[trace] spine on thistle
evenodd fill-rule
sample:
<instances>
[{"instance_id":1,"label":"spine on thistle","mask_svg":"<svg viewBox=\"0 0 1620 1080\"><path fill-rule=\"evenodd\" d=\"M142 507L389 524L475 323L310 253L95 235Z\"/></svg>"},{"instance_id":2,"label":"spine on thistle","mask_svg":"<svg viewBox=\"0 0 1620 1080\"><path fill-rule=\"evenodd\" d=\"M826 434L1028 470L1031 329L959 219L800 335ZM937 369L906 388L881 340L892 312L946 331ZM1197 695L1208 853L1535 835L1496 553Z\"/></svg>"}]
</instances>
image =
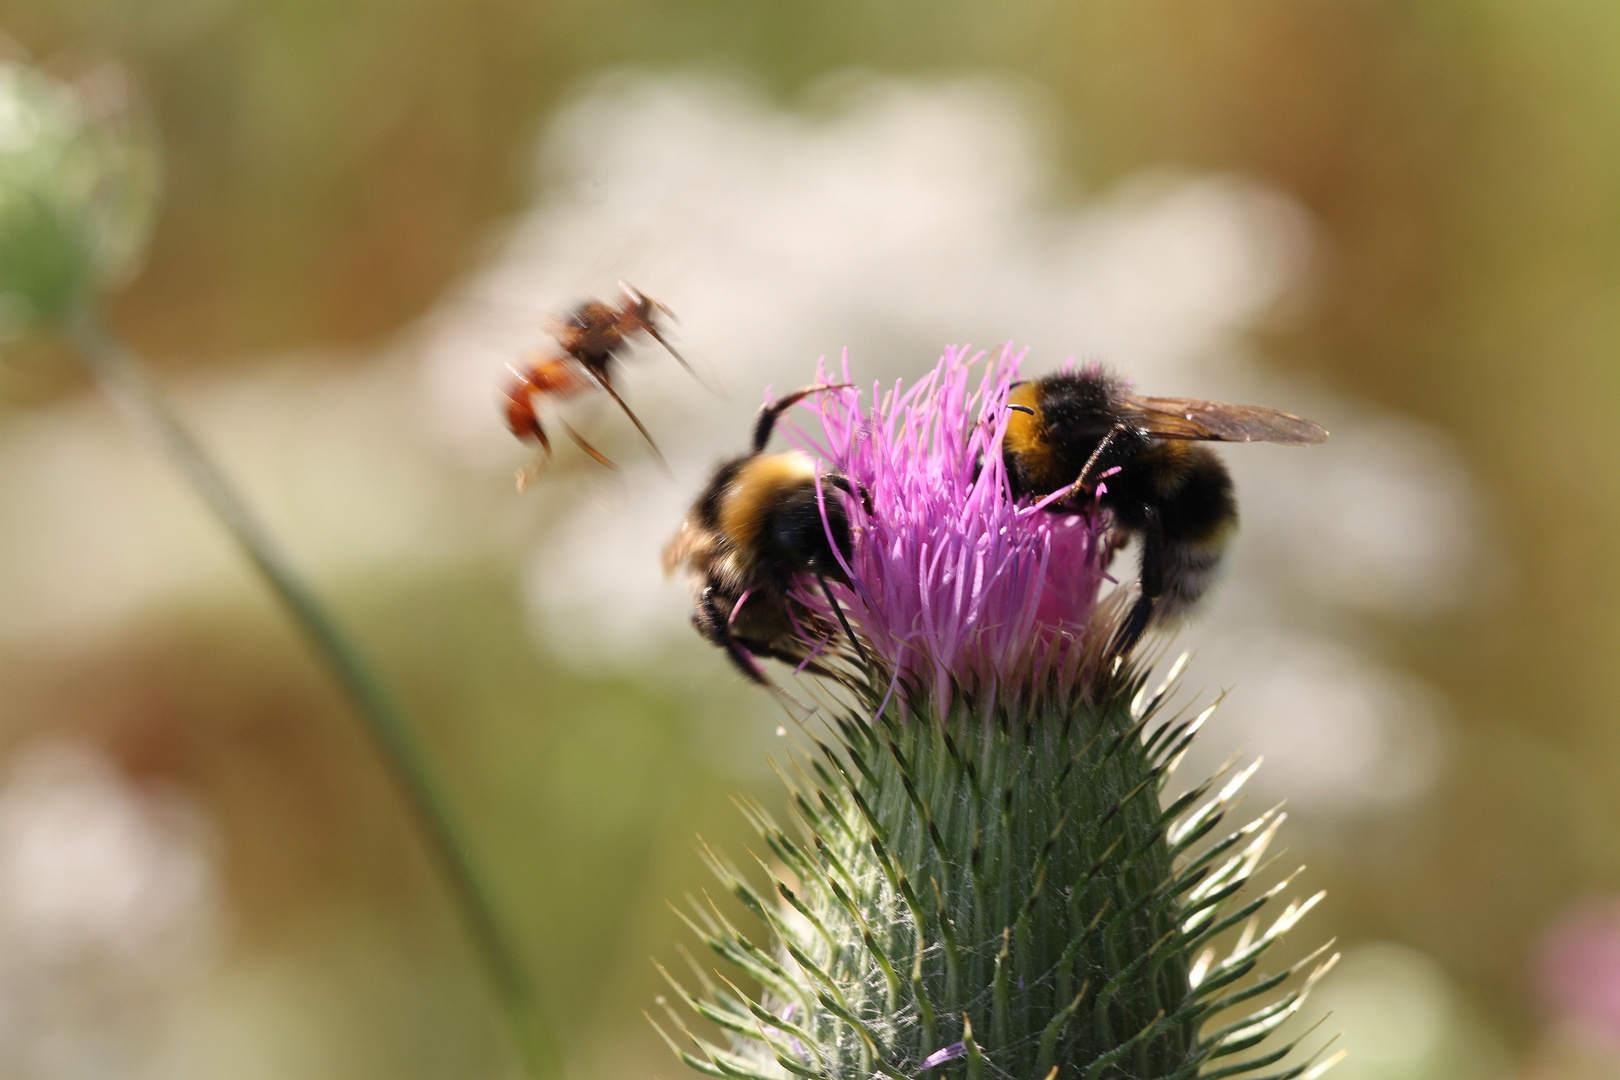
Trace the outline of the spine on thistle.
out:
<instances>
[{"instance_id":1,"label":"spine on thistle","mask_svg":"<svg viewBox=\"0 0 1620 1080\"><path fill-rule=\"evenodd\" d=\"M1241 789L1259 762L1178 789L1175 768L1214 706L1190 716L1166 705L1181 665L1155 686L1146 671L1109 655L1124 606L1098 595L1112 551L1106 514L1053 514L1011 494L1001 451L1019 360L953 351L912 387L875 388L868 408L846 376L802 400L819 422L786 433L814 463L818 503L840 502L841 514L821 519L837 570L795 575L777 597L764 587L729 590L711 568L699 596L732 626L761 618L746 605L779 606L793 632L772 637L770 653L818 674L799 750L774 767L789 791L794 823L781 824L755 802L742 805L765 845L747 870L704 850L725 888L765 925L770 940L758 941L713 904L693 902L682 917L724 963L719 971L687 954L682 970L662 970L684 1012L664 998L667 1023L653 1021L680 1059L708 1076L748 1078L1073 1078L1316 1077L1343 1054L1299 1060L1295 1042L1269 1037L1299 1010L1311 985L1334 964L1326 946L1287 966L1266 966L1267 953L1322 897L1281 901L1293 878L1259 892L1251 884L1285 816L1275 807L1246 822L1232 820Z\"/></svg>"}]
</instances>

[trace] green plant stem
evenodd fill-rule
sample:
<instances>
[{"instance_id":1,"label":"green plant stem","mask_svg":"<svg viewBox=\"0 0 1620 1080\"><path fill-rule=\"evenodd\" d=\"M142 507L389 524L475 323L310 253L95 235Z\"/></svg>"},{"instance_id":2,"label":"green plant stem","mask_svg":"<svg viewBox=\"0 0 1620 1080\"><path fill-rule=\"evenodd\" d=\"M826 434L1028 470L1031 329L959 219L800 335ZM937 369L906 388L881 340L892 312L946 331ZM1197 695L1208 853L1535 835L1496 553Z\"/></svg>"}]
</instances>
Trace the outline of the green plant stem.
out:
<instances>
[{"instance_id":1,"label":"green plant stem","mask_svg":"<svg viewBox=\"0 0 1620 1080\"><path fill-rule=\"evenodd\" d=\"M426 843L446 879L480 959L506 1013L527 1073L534 1080L562 1075L555 1044L540 1015L532 983L455 826L449 805L400 705L315 594L295 572L261 522L212 461L163 396L141 359L108 330L96 311L81 308L69 322L70 333L105 391L158 443L232 535L323 658L360 715Z\"/></svg>"}]
</instances>

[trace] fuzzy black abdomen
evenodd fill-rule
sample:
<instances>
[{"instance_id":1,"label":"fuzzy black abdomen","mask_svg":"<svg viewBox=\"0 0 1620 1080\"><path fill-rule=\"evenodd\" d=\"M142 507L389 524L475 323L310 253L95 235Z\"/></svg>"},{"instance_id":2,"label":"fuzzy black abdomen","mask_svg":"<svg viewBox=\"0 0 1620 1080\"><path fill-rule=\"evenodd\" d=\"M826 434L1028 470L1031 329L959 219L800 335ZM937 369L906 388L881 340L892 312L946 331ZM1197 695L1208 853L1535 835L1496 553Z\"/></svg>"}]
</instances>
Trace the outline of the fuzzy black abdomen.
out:
<instances>
[{"instance_id":1,"label":"fuzzy black abdomen","mask_svg":"<svg viewBox=\"0 0 1620 1080\"><path fill-rule=\"evenodd\" d=\"M1145 524L1147 507L1156 511L1165 542L1194 544L1221 543L1237 525L1237 507L1230 475L1214 451L1198 443L1164 440L1154 444L1101 482L1107 488L1100 500L1122 528L1138 532Z\"/></svg>"},{"instance_id":2,"label":"fuzzy black abdomen","mask_svg":"<svg viewBox=\"0 0 1620 1080\"><path fill-rule=\"evenodd\" d=\"M1197 443L1165 440L1152 446L1106 481L1108 490L1101 499L1122 529L1140 535L1153 521L1159 532L1157 577L1160 591L1151 613L1154 622L1179 618L1206 593L1224 568L1225 556L1239 520L1231 477L1214 451Z\"/></svg>"},{"instance_id":3,"label":"fuzzy black abdomen","mask_svg":"<svg viewBox=\"0 0 1620 1080\"><path fill-rule=\"evenodd\" d=\"M1238 513L1232 481L1224 464L1211 448L1197 444L1182 444L1187 459L1187 470L1174 492L1162 505L1161 519L1167 541L1195 544L1224 544L1238 524Z\"/></svg>"}]
</instances>

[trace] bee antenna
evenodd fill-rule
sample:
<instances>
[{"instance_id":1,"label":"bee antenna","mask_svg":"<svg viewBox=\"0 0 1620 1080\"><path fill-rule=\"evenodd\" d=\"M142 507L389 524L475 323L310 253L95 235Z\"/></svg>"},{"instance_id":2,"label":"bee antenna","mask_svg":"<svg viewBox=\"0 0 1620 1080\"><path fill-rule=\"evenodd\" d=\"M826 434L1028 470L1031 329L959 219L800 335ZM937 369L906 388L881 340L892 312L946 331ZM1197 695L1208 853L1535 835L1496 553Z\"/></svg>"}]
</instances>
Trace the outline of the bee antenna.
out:
<instances>
[{"instance_id":1,"label":"bee antenna","mask_svg":"<svg viewBox=\"0 0 1620 1080\"><path fill-rule=\"evenodd\" d=\"M654 298L648 296L626 281L620 280L618 285L630 304L650 310L646 316L637 320L640 326L657 342L702 386L724 399L727 395L717 381L699 375L693 367L669 341L659 328L652 313L656 312L672 320L676 319L674 312L666 305Z\"/></svg>"},{"instance_id":2,"label":"bee antenna","mask_svg":"<svg viewBox=\"0 0 1620 1080\"><path fill-rule=\"evenodd\" d=\"M854 384L823 384L819 383L803 387L775 401L762 406L757 417L753 435L752 453L757 454L762 452L768 443L775 426L781 415L804 398L815 393L849 388Z\"/></svg>"},{"instance_id":3,"label":"bee antenna","mask_svg":"<svg viewBox=\"0 0 1620 1080\"><path fill-rule=\"evenodd\" d=\"M773 681L767 681L766 685L796 724L802 725L819 711L817 707L807 704Z\"/></svg>"},{"instance_id":4,"label":"bee antenna","mask_svg":"<svg viewBox=\"0 0 1620 1080\"><path fill-rule=\"evenodd\" d=\"M664 472L673 480L674 475L667 462L649 432L623 399L612 387L607 378L586 369L588 373L598 386L614 400L629 418L647 442Z\"/></svg>"},{"instance_id":5,"label":"bee antenna","mask_svg":"<svg viewBox=\"0 0 1620 1080\"><path fill-rule=\"evenodd\" d=\"M617 469L616 464L600 453L588 442L570 425L559 418L559 422L568 436L589 456L601 464L611 469Z\"/></svg>"},{"instance_id":6,"label":"bee antenna","mask_svg":"<svg viewBox=\"0 0 1620 1080\"><path fill-rule=\"evenodd\" d=\"M858 637L854 633L842 607L832 592L825 576L819 572L815 576L825 597L831 606L848 639L865 665L871 667L870 659Z\"/></svg>"},{"instance_id":7,"label":"bee antenna","mask_svg":"<svg viewBox=\"0 0 1620 1080\"><path fill-rule=\"evenodd\" d=\"M535 456L523 467L516 472L516 488L519 493L526 491L529 486L544 473L549 463L549 450L543 449L536 452Z\"/></svg>"},{"instance_id":8,"label":"bee antenna","mask_svg":"<svg viewBox=\"0 0 1620 1080\"><path fill-rule=\"evenodd\" d=\"M678 319L670 308L655 298L649 296L628 282L621 279L618 283L621 290L627 299L633 304L639 306L643 305L672 319Z\"/></svg>"},{"instance_id":9,"label":"bee antenna","mask_svg":"<svg viewBox=\"0 0 1620 1080\"><path fill-rule=\"evenodd\" d=\"M650 336L662 346L696 381L712 390L707 381L700 376L691 365L671 344L668 340L654 324L648 322L642 324Z\"/></svg>"}]
</instances>

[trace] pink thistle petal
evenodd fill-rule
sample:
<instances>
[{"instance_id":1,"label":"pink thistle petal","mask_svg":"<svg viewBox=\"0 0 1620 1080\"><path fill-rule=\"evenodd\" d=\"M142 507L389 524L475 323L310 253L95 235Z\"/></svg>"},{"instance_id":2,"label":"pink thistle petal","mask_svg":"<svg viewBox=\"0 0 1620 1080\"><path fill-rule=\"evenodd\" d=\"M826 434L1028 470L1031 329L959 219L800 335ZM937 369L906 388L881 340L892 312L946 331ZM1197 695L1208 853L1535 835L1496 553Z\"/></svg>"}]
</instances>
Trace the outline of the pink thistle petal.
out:
<instances>
[{"instance_id":1,"label":"pink thistle petal","mask_svg":"<svg viewBox=\"0 0 1620 1080\"><path fill-rule=\"evenodd\" d=\"M872 386L876 406L861 410L862 392L852 387L807 398L803 405L819 414L819 430L787 429L794 444L819 460L824 471L841 473L872 501L868 515L859 496L844 496L851 527L851 556L837 559L851 584L838 601L884 667L880 684L897 678L918 691L927 690L933 708L947 710L958 689L973 697L994 689L1034 698L1087 686L1101 650L1085 647L1099 632L1091 629L1108 557L1106 515L1034 512L1029 500L1012 500L1000 447L1012 413L1004 405L1023 357L1001 349L985 363L975 388L969 370L987 355L950 348L934 369L910 385ZM819 614L830 614L814 589L799 589L795 598ZM820 364L816 381L838 381ZM841 382L852 382L845 357ZM818 496L828 496L818 475Z\"/></svg>"}]
</instances>

